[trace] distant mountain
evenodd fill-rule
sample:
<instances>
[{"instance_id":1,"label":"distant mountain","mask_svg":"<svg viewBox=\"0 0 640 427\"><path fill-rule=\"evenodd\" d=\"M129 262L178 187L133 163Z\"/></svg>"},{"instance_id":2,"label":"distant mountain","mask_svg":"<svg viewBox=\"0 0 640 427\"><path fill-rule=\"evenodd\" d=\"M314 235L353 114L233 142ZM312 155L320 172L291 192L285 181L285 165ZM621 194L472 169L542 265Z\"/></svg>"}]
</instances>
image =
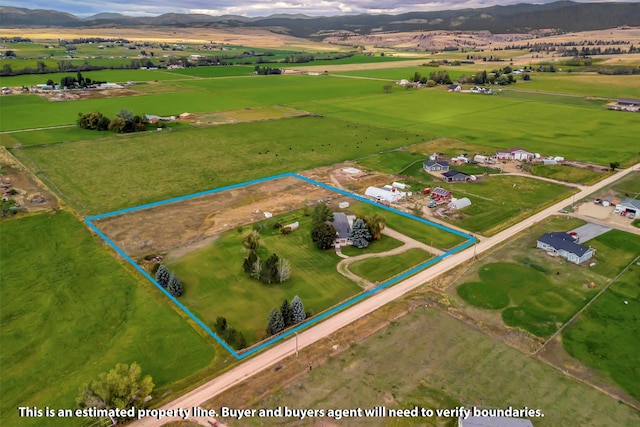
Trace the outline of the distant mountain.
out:
<instances>
[{"instance_id":1,"label":"distant mountain","mask_svg":"<svg viewBox=\"0 0 640 427\"><path fill-rule=\"evenodd\" d=\"M235 15L215 16L200 14L186 14L170 13L152 17L134 17L113 13L103 13L82 19L66 13L48 10L37 10L0 6L0 21L3 27L47 26L58 27L100 26L105 24L124 27L131 26L172 26L177 27L194 26L254 27L277 28L278 32L306 38L317 38L330 32L350 32L360 34L424 30L486 30L496 33L513 33L545 28L552 28L564 31L578 31L603 29L626 25L631 26L640 26L640 3L575 3L568 0L538 5L524 3L506 6L495 6L479 9L450 10L430 12L414 12L397 15L372 15L368 14L321 17L280 14L266 17L250 18Z\"/></svg>"}]
</instances>

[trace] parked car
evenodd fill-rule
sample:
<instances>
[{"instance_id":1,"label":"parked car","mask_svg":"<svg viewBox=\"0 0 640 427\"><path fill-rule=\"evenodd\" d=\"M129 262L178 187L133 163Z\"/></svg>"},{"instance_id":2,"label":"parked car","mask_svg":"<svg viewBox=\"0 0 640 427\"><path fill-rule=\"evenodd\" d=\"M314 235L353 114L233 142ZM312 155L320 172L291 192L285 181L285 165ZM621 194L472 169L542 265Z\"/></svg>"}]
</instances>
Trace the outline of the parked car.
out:
<instances>
[{"instance_id":1,"label":"parked car","mask_svg":"<svg viewBox=\"0 0 640 427\"><path fill-rule=\"evenodd\" d=\"M594 202L596 204L601 204L602 200L598 198L596 198Z\"/></svg>"}]
</instances>

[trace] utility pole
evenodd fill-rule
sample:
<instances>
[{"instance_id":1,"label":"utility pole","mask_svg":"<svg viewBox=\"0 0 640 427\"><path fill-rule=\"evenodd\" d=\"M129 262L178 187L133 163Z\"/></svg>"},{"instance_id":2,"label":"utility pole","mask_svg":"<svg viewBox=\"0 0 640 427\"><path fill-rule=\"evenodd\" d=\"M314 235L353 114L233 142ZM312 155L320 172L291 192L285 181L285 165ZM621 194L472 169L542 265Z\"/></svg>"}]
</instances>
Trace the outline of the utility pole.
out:
<instances>
[{"instance_id":1,"label":"utility pole","mask_svg":"<svg viewBox=\"0 0 640 427\"><path fill-rule=\"evenodd\" d=\"M298 348L298 336L297 332L294 332L295 336L296 353L296 357L298 357L299 353Z\"/></svg>"}]
</instances>

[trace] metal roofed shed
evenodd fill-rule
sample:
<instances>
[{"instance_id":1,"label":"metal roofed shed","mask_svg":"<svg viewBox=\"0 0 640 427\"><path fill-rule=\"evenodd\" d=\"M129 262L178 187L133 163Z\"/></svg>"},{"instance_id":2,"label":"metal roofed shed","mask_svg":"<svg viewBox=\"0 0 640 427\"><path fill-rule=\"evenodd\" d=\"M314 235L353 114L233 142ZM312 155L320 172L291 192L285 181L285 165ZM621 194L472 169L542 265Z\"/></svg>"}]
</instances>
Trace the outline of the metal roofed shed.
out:
<instances>
[{"instance_id":1,"label":"metal roofed shed","mask_svg":"<svg viewBox=\"0 0 640 427\"><path fill-rule=\"evenodd\" d=\"M397 191L394 187L389 190L381 188L371 186L365 191L365 195L380 201L390 202L388 203L396 202L404 198L406 193L399 191Z\"/></svg>"},{"instance_id":2,"label":"metal roofed shed","mask_svg":"<svg viewBox=\"0 0 640 427\"><path fill-rule=\"evenodd\" d=\"M463 198L458 199L452 198L452 199L448 206L451 209L459 210L469 206L472 204L469 198L465 197Z\"/></svg>"}]
</instances>

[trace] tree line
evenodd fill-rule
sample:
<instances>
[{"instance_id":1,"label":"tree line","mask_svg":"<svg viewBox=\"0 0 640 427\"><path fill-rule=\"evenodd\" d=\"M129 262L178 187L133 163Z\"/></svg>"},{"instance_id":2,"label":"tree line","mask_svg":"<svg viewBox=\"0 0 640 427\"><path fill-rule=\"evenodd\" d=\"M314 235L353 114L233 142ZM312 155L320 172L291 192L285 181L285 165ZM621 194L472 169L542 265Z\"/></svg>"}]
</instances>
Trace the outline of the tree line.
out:
<instances>
[{"instance_id":1,"label":"tree line","mask_svg":"<svg viewBox=\"0 0 640 427\"><path fill-rule=\"evenodd\" d=\"M110 119L99 112L79 113L77 121L78 126L84 129L102 131L109 130L118 133L128 133L146 130L147 121L144 115L133 115L133 113L125 109L121 109L114 119Z\"/></svg>"}]
</instances>

